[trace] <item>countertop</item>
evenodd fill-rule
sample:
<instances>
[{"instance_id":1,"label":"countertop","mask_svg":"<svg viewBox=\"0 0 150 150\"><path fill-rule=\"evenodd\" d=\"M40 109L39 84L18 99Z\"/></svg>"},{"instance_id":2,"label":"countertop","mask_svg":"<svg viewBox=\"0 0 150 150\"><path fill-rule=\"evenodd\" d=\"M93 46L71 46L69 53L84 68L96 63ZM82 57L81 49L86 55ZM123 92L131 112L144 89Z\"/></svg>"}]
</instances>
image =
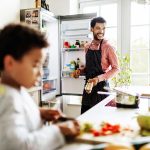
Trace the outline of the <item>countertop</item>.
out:
<instances>
[{"instance_id":1,"label":"countertop","mask_svg":"<svg viewBox=\"0 0 150 150\"><path fill-rule=\"evenodd\" d=\"M144 113L148 112L149 108L148 107L148 99L142 98L140 100L139 108L137 109L129 109L119 108L108 106L105 105L109 103L109 102L115 98L112 94L111 96L109 96L105 99L86 112L78 117L77 120L79 120L81 122L86 122L99 123L103 121L108 121L114 123L125 124L123 123L129 124L134 128L138 128L138 126L135 117L138 113ZM67 144L60 150L84 150L91 149L94 145L78 143L74 142L75 143Z\"/></svg>"}]
</instances>

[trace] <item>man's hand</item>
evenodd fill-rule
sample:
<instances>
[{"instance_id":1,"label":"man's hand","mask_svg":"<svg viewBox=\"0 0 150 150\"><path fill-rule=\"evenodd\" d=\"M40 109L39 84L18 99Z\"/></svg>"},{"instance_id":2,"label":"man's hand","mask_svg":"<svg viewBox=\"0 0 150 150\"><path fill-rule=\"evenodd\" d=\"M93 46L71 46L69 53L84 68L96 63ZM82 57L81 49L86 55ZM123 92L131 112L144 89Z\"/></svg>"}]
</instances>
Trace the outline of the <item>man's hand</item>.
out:
<instances>
[{"instance_id":1,"label":"man's hand","mask_svg":"<svg viewBox=\"0 0 150 150\"><path fill-rule=\"evenodd\" d=\"M98 77L93 78L88 80L89 83L93 82L93 86L96 86L99 80Z\"/></svg>"},{"instance_id":2,"label":"man's hand","mask_svg":"<svg viewBox=\"0 0 150 150\"><path fill-rule=\"evenodd\" d=\"M78 69L72 72L72 77L77 78L79 78L80 74L80 70Z\"/></svg>"},{"instance_id":3,"label":"man's hand","mask_svg":"<svg viewBox=\"0 0 150 150\"><path fill-rule=\"evenodd\" d=\"M41 118L45 121L52 121L56 120L61 117L65 115L61 112L61 111L49 109L40 108L40 110Z\"/></svg>"}]
</instances>

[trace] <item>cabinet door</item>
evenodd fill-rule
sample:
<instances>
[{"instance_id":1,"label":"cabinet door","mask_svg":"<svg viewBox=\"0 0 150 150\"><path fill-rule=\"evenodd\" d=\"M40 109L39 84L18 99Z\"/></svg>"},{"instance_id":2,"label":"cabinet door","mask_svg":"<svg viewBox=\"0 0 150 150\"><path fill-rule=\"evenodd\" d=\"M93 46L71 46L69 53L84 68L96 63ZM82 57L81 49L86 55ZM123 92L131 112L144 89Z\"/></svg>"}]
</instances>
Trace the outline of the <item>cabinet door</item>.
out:
<instances>
[{"instance_id":1,"label":"cabinet door","mask_svg":"<svg viewBox=\"0 0 150 150\"><path fill-rule=\"evenodd\" d=\"M53 84L53 89L55 89L55 93L53 90L53 92L49 90L49 92L46 92L46 96L42 89L41 95L41 101L43 101L43 96L44 98L44 100L51 99L55 97L56 96L56 92L57 90L59 94L60 92L60 80L59 76L60 76L59 70L60 72L59 66L60 66L58 50L58 21L53 15L51 12L41 8L32 8L30 9L25 9L21 10L20 15L20 20L35 28L39 30L45 34L47 38L48 42L50 46L44 50L47 51L49 57L46 65L44 66L43 67L43 72L45 73L43 77L42 76L43 80L41 80L41 85L40 83L41 88L43 88L43 83L47 80L54 82L52 83L56 83L58 84ZM33 93L30 93L34 96L32 97L36 97L37 94ZM47 85L45 84L44 87L46 87L45 85ZM47 84L48 86L47 87L50 85Z\"/></svg>"},{"instance_id":2,"label":"cabinet door","mask_svg":"<svg viewBox=\"0 0 150 150\"><path fill-rule=\"evenodd\" d=\"M55 98L56 94L59 94L60 92L60 80L59 75L60 77L60 71L59 67L60 67L59 57L58 42L58 21L59 20L55 19L48 22L46 20L42 21L44 24L45 29L44 30L48 41L50 46L45 50L47 53L48 59L46 64L48 65L43 66L44 75L42 81L42 97L41 95L42 101L46 101L51 100L54 98Z\"/></svg>"}]
</instances>

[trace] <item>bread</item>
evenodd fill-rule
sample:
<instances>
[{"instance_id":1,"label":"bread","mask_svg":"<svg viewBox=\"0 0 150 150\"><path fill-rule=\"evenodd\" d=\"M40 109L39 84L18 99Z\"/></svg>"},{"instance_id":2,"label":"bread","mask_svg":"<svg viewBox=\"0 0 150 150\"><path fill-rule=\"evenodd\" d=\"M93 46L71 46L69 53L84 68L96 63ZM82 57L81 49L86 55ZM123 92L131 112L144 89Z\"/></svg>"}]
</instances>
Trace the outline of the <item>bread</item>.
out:
<instances>
[{"instance_id":1,"label":"bread","mask_svg":"<svg viewBox=\"0 0 150 150\"><path fill-rule=\"evenodd\" d=\"M112 143L114 144L108 144L108 146L103 150L135 150L134 147L128 144L116 144Z\"/></svg>"},{"instance_id":2,"label":"bread","mask_svg":"<svg viewBox=\"0 0 150 150\"><path fill-rule=\"evenodd\" d=\"M140 150L150 150L150 143L148 144L146 144L139 149Z\"/></svg>"}]
</instances>

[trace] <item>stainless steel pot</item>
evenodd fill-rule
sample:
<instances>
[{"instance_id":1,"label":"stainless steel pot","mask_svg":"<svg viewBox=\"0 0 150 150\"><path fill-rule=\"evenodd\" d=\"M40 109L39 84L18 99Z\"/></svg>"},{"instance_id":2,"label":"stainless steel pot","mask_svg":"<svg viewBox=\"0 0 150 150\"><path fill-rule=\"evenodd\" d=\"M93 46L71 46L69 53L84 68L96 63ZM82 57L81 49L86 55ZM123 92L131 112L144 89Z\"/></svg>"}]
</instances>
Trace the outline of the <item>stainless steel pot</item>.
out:
<instances>
[{"instance_id":1,"label":"stainless steel pot","mask_svg":"<svg viewBox=\"0 0 150 150\"><path fill-rule=\"evenodd\" d=\"M121 108L138 108L139 104L139 102L140 96L138 94L134 93L128 93L116 90L113 90L116 92L105 92L99 91L98 94L102 94L113 95L115 96L116 107Z\"/></svg>"},{"instance_id":2,"label":"stainless steel pot","mask_svg":"<svg viewBox=\"0 0 150 150\"><path fill-rule=\"evenodd\" d=\"M129 95L131 94L117 92L116 97L116 105L117 107L126 108L138 108L139 104L139 96L137 95Z\"/></svg>"}]
</instances>

